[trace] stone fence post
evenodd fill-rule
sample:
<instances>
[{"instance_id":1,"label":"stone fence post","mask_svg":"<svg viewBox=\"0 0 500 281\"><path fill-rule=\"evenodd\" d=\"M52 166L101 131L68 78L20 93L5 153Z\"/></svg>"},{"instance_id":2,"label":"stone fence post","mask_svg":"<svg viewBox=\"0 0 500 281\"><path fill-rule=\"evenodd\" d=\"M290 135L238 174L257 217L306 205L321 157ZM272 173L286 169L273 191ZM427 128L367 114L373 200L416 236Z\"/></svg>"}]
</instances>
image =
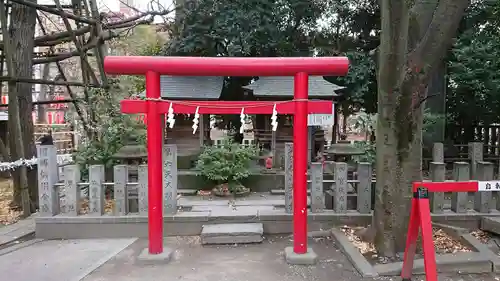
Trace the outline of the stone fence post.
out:
<instances>
[{"instance_id":1,"label":"stone fence post","mask_svg":"<svg viewBox=\"0 0 500 281\"><path fill-rule=\"evenodd\" d=\"M293 143L285 143L285 159L284 163L285 173L285 212L290 214L293 213Z\"/></svg>"},{"instance_id":2,"label":"stone fence post","mask_svg":"<svg viewBox=\"0 0 500 281\"><path fill-rule=\"evenodd\" d=\"M148 169L147 164L143 164L145 165L140 165L138 168L138 204L139 214L142 215L148 215Z\"/></svg>"},{"instance_id":3,"label":"stone fence post","mask_svg":"<svg viewBox=\"0 0 500 281\"><path fill-rule=\"evenodd\" d=\"M463 213L467 212L468 208L468 192L453 192L451 200L451 211L458 213ZM453 165L453 180L462 182L463 181L469 181L470 179L469 163L465 162L455 162Z\"/></svg>"},{"instance_id":4,"label":"stone fence post","mask_svg":"<svg viewBox=\"0 0 500 281\"><path fill-rule=\"evenodd\" d=\"M470 161L471 166L470 167L470 171L471 175L470 175L472 179L476 179L477 169L478 163L479 161L483 161L483 147L484 147L483 143L479 142L470 142L468 145L468 154Z\"/></svg>"},{"instance_id":5,"label":"stone fence post","mask_svg":"<svg viewBox=\"0 0 500 281\"><path fill-rule=\"evenodd\" d=\"M313 162L311 165L311 209L312 213L316 213L323 212L325 205L325 200L323 190L323 163Z\"/></svg>"},{"instance_id":6,"label":"stone fence post","mask_svg":"<svg viewBox=\"0 0 500 281\"><path fill-rule=\"evenodd\" d=\"M440 162L430 162L430 174L432 182L441 182L445 181L445 176L446 168L444 163ZM430 208L431 212L436 213L443 213L444 197L444 192L430 192L429 196L430 200Z\"/></svg>"},{"instance_id":7,"label":"stone fence post","mask_svg":"<svg viewBox=\"0 0 500 281\"><path fill-rule=\"evenodd\" d=\"M60 206L59 189L55 185L58 181L58 175L57 152L55 145L38 145L37 148L38 165L37 169L39 202L40 207L39 212L41 216L52 216L57 215L60 211Z\"/></svg>"},{"instance_id":8,"label":"stone fence post","mask_svg":"<svg viewBox=\"0 0 500 281\"><path fill-rule=\"evenodd\" d=\"M105 210L105 188L103 184L105 180L105 169L104 165L91 165L89 168L89 214L96 215L100 216L104 214Z\"/></svg>"},{"instance_id":9,"label":"stone fence post","mask_svg":"<svg viewBox=\"0 0 500 281\"><path fill-rule=\"evenodd\" d=\"M481 213L490 213L491 204L492 192L483 191L481 192L474 192L474 210ZM478 161L477 164L476 175L475 179L479 181L489 181L493 180L494 176L494 165L490 162Z\"/></svg>"},{"instance_id":10,"label":"stone fence post","mask_svg":"<svg viewBox=\"0 0 500 281\"><path fill-rule=\"evenodd\" d=\"M62 213L69 216L76 216L79 214L81 203L80 197L81 195L81 191L79 185L81 173L78 165L68 165L63 168L64 176L64 208L62 208Z\"/></svg>"},{"instance_id":11,"label":"stone fence post","mask_svg":"<svg viewBox=\"0 0 500 281\"><path fill-rule=\"evenodd\" d=\"M114 198L115 202L113 211L114 215L118 216L122 216L127 214L128 210L128 191L127 187L128 177L128 169L127 165L115 165L114 168L114 175L113 173L114 181Z\"/></svg>"},{"instance_id":12,"label":"stone fence post","mask_svg":"<svg viewBox=\"0 0 500 281\"><path fill-rule=\"evenodd\" d=\"M177 149L176 145L164 145L162 154L163 162L163 213L166 214L172 215L177 213L177 190L178 180L177 173L178 175L177 166Z\"/></svg>"},{"instance_id":13,"label":"stone fence post","mask_svg":"<svg viewBox=\"0 0 500 281\"><path fill-rule=\"evenodd\" d=\"M333 207L334 211L338 213L346 213L347 211L347 163L339 162L335 162L335 167L334 177L335 181L334 198Z\"/></svg>"},{"instance_id":14,"label":"stone fence post","mask_svg":"<svg viewBox=\"0 0 500 281\"><path fill-rule=\"evenodd\" d=\"M357 211L360 213L367 214L371 213L371 208L372 204L371 200L372 190L372 168L371 163L358 163L357 170L358 185L357 188Z\"/></svg>"}]
</instances>

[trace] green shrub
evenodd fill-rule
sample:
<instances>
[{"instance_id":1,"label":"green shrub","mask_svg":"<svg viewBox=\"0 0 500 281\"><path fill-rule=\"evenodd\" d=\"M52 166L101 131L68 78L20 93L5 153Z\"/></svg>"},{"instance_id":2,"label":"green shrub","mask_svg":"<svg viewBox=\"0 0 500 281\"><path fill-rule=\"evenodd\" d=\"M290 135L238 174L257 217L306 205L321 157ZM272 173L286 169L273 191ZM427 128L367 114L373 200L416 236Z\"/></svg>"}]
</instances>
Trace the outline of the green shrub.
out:
<instances>
[{"instance_id":1,"label":"green shrub","mask_svg":"<svg viewBox=\"0 0 500 281\"><path fill-rule=\"evenodd\" d=\"M252 164L258 153L256 148L251 146L245 146L235 143L231 139L227 139L217 146L205 146L200 155L195 168L199 171L200 175L218 185L227 183L231 192L234 192L230 189L240 186L240 180L247 178L250 174L250 171Z\"/></svg>"}]
</instances>

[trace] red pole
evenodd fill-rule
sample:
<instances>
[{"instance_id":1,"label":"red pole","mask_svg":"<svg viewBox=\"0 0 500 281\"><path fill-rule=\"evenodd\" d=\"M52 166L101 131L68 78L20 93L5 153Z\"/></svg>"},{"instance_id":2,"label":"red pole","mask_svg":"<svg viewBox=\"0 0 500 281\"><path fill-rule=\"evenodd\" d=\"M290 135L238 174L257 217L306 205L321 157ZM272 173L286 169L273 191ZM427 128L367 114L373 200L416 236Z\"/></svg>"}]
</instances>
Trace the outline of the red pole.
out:
<instances>
[{"instance_id":1,"label":"red pole","mask_svg":"<svg viewBox=\"0 0 500 281\"><path fill-rule=\"evenodd\" d=\"M293 167L294 171L293 176L293 215L294 223L293 229L294 235L293 242L294 252L297 254L305 254L307 251L307 166L307 147L308 139L307 116L308 108L307 104L308 94L308 74L303 72L295 74L294 86L295 112L293 122L293 141L294 145L293 156Z\"/></svg>"},{"instance_id":2,"label":"red pole","mask_svg":"<svg viewBox=\"0 0 500 281\"><path fill-rule=\"evenodd\" d=\"M147 138L148 160L148 222L149 254L159 254L163 252L163 232L162 187L162 121L162 114L158 113L158 102L154 101L148 100L146 113L147 117ZM146 72L146 97L152 99L156 99L160 98L160 74L156 72Z\"/></svg>"}]
</instances>

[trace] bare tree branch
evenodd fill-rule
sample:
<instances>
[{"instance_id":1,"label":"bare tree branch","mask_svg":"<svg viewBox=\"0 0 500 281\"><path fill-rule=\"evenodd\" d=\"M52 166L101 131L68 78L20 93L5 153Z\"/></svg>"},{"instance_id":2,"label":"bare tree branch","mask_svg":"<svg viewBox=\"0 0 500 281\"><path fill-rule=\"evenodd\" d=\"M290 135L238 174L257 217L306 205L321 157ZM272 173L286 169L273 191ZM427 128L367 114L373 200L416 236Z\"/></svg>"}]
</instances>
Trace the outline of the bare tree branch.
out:
<instances>
[{"instance_id":1,"label":"bare tree branch","mask_svg":"<svg viewBox=\"0 0 500 281\"><path fill-rule=\"evenodd\" d=\"M102 31L105 32L109 30L113 30L123 28L146 24L150 24L154 21L154 16L158 16L167 15L173 12L176 9L168 9L168 10L157 12L159 11L142 12L141 14L130 17L119 21L106 23L104 21L102 24ZM90 32L93 26L86 26L70 31L68 30L39 36L35 38L35 47L48 46L53 46L69 42L72 40L72 32L77 36L81 36L86 34ZM0 41L0 49L3 49L3 41ZM101 19L104 16L100 15ZM23 1L21 0L15 0L18 1ZM70 19L72 17L67 17Z\"/></svg>"},{"instance_id":2,"label":"bare tree branch","mask_svg":"<svg viewBox=\"0 0 500 281\"><path fill-rule=\"evenodd\" d=\"M35 8L38 10L47 12L55 15L64 16L77 22L81 22L89 24L95 24L95 21L91 19L86 18L73 15L66 12L64 10L53 8L48 7L45 5L36 4L35 2L32 2L24 0L11 0L11 2L12 2L30 7Z\"/></svg>"},{"instance_id":3,"label":"bare tree branch","mask_svg":"<svg viewBox=\"0 0 500 281\"><path fill-rule=\"evenodd\" d=\"M81 101L81 99L76 100L70 99L65 99L63 100L55 100L37 101L33 102L33 105L38 105L55 104L60 104L73 103ZM0 104L0 108L4 107L8 107L8 104Z\"/></svg>"},{"instance_id":4,"label":"bare tree branch","mask_svg":"<svg viewBox=\"0 0 500 281\"><path fill-rule=\"evenodd\" d=\"M36 84L51 85L70 86L83 87L85 86L83 83L79 82L64 81L56 80L35 79L25 78L12 78L8 76L0 76L0 82L8 81L25 83ZM101 87L101 85L97 84L89 84L87 86L97 88Z\"/></svg>"}]
</instances>

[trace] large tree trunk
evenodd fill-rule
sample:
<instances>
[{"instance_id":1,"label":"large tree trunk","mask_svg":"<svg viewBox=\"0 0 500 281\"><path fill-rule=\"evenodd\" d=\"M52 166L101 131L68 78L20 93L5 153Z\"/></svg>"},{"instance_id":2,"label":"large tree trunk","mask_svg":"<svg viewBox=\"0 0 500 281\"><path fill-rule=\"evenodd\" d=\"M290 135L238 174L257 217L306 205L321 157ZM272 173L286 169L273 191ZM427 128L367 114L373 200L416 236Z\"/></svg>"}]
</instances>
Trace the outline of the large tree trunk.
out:
<instances>
[{"instance_id":1,"label":"large tree trunk","mask_svg":"<svg viewBox=\"0 0 500 281\"><path fill-rule=\"evenodd\" d=\"M35 26L36 22L36 10L27 6L14 3L12 3L11 14L9 28L9 34L11 41L11 48L13 64L13 76L20 78L32 78L33 73L32 68ZM25 83L16 83L15 89L8 89L17 94L17 98L19 105L19 119L21 127L24 150L24 157L29 159L36 155L34 142L32 112L33 108L32 103L32 85ZM29 169L27 173L28 179L28 186L32 203L36 203L38 199L37 192L36 173L36 169ZM19 168L12 173L14 184L14 204L20 205L21 199L21 189ZM14 146L19 145L19 140L15 138L14 134L10 134L9 142L12 159L19 159L19 157ZM13 122L9 122L9 131L14 130L13 126ZM36 3L36 0L29 1Z\"/></svg>"},{"instance_id":2,"label":"large tree trunk","mask_svg":"<svg viewBox=\"0 0 500 281\"><path fill-rule=\"evenodd\" d=\"M427 85L431 74L436 66L442 61L456 31L460 20L466 8L469 4L469 0L417 0L413 7L408 6L410 1L401 1L381 0L382 27L379 54L378 85L377 158L377 178L374 215L375 245L381 256L394 256L404 249L409 213L411 193L411 182L421 180L421 157L422 150L421 139L423 119L422 112L425 102Z\"/></svg>"}]
</instances>

